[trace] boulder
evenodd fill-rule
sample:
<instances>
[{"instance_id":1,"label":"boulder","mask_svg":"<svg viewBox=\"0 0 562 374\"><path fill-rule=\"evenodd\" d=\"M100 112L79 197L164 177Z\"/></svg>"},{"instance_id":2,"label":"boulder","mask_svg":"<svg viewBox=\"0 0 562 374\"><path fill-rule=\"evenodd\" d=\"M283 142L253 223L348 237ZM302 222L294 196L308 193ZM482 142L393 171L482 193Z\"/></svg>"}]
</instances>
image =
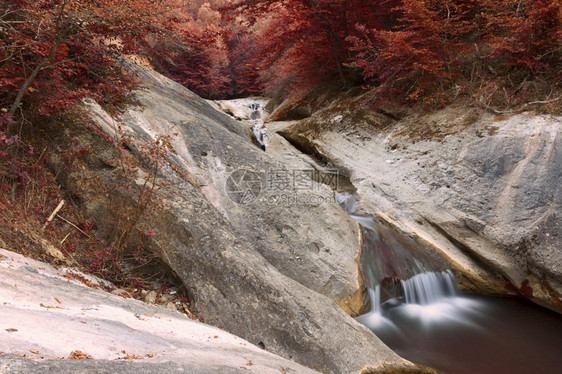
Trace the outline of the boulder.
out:
<instances>
[{"instance_id":1,"label":"boulder","mask_svg":"<svg viewBox=\"0 0 562 374\"><path fill-rule=\"evenodd\" d=\"M452 106L430 114L409 116L381 129L358 126L322 131L320 125L339 113L325 112L295 125L285 135L304 149L312 149L348 172L361 197L363 210L383 217L406 233L413 233L446 255L467 288L490 293L518 292L543 305L561 312L562 274L562 230L562 118L554 116L525 113L508 116L499 116L462 106Z\"/></svg>"},{"instance_id":2,"label":"boulder","mask_svg":"<svg viewBox=\"0 0 562 374\"><path fill-rule=\"evenodd\" d=\"M152 306L130 298L125 298L110 294L97 287L98 280L72 269L64 268L55 269L51 265L31 259L0 248L0 289L3 304L0 310L0 373L176 373L181 371L193 373L249 372L270 373L293 372L313 374L317 372L272 354L223 330L188 318L184 315L164 308Z\"/></svg>"},{"instance_id":3,"label":"boulder","mask_svg":"<svg viewBox=\"0 0 562 374\"><path fill-rule=\"evenodd\" d=\"M268 178L294 177L294 172L252 144L243 125L181 86L153 72L136 68L145 88L136 93L141 107L130 107L118 118L113 118L92 100L86 101L85 108L100 128L111 138L118 137L120 131L129 130L135 138L153 140L160 134L168 135L172 150L156 177L168 186L159 191L164 209L147 212L136 227L152 231L153 235L132 235L131 241L153 251L182 281L188 292L192 308L210 324L221 325L228 331L271 352L319 371L335 373L358 373L390 367L423 370L396 355L368 330L344 312L358 314L363 306L360 276L357 263L360 239L357 224L335 203L331 189L321 183L311 183L309 179L300 179L305 185L267 185ZM117 201L129 209L138 207L139 191L146 187L146 161L136 146L130 142L123 145L124 152L138 159L138 181L127 189L114 189L116 148L95 130L69 125L63 128L57 127L45 131L54 144L77 139L83 150L74 168L64 168L64 158L53 157L50 162L61 183L85 215L96 222L99 234L112 232L116 219L108 211L108 205Z\"/></svg>"}]
</instances>

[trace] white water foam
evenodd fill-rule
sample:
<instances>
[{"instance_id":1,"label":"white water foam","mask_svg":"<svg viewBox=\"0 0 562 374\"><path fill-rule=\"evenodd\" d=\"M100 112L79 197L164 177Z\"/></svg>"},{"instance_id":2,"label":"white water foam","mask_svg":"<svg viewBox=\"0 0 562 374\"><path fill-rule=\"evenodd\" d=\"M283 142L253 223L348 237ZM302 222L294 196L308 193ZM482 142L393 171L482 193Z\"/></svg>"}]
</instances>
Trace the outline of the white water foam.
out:
<instances>
[{"instance_id":1,"label":"white water foam","mask_svg":"<svg viewBox=\"0 0 562 374\"><path fill-rule=\"evenodd\" d=\"M334 196L336 201L348 214L352 215L357 212L359 207L359 203L356 196L352 194L345 192L341 192L335 191Z\"/></svg>"},{"instance_id":2,"label":"white water foam","mask_svg":"<svg viewBox=\"0 0 562 374\"><path fill-rule=\"evenodd\" d=\"M358 322L359 322L371 329L376 329L395 330L397 333L399 330L392 321L382 315L380 304L380 287L381 286L377 285L374 290L368 287L368 293L370 298L371 306L371 310L368 312L356 318Z\"/></svg>"},{"instance_id":3,"label":"white water foam","mask_svg":"<svg viewBox=\"0 0 562 374\"><path fill-rule=\"evenodd\" d=\"M440 272L429 272L416 275L410 279L401 281L407 304L417 304L426 305L434 303L438 301L444 297L453 296L457 293L455 287L456 281L454 275L450 270Z\"/></svg>"}]
</instances>

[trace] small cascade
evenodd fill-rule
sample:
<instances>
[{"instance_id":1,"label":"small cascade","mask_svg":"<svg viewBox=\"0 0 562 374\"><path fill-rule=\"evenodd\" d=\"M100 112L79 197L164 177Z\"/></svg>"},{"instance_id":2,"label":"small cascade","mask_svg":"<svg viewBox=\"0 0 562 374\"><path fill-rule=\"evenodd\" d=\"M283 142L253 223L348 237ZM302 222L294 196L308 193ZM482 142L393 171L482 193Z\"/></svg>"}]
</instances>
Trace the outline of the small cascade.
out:
<instances>
[{"instance_id":1,"label":"small cascade","mask_svg":"<svg viewBox=\"0 0 562 374\"><path fill-rule=\"evenodd\" d=\"M260 104L256 102L248 104L248 108L252 111L251 114L251 119L253 120L258 119L262 117L262 115L260 111Z\"/></svg>"},{"instance_id":2,"label":"small cascade","mask_svg":"<svg viewBox=\"0 0 562 374\"><path fill-rule=\"evenodd\" d=\"M368 287L368 293L370 298L371 306L371 310L363 315L356 317L359 322L372 329L376 328L380 328L387 329L391 331L396 331L396 326L388 319L382 313L380 300L381 296L381 288L378 284L374 289Z\"/></svg>"},{"instance_id":3,"label":"small cascade","mask_svg":"<svg viewBox=\"0 0 562 374\"><path fill-rule=\"evenodd\" d=\"M380 287L381 286L377 285L374 290L370 288L368 290L369 295L371 303L371 313L380 313Z\"/></svg>"},{"instance_id":4,"label":"small cascade","mask_svg":"<svg viewBox=\"0 0 562 374\"><path fill-rule=\"evenodd\" d=\"M450 270L440 272L430 272L418 274L407 280L401 280L401 284L404 292L405 299L407 304L413 304L428 305L437 302L444 297L452 296L456 296L456 280L453 274Z\"/></svg>"},{"instance_id":5,"label":"small cascade","mask_svg":"<svg viewBox=\"0 0 562 374\"><path fill-rule=\"evenodd\" d=\"M353 216L362 226L363 243L360 266L365 282L369 287L374 289L376 285L381 285L382 300L386 300L406 295L406 288L419 290L431 285L426 279L438 279L450 277L450 273L441 274L447 269L447 264L439 255L433 254L425 247L414 239L399 232L383 222L378 221L369 217ZM433 294L433 290L417 291L422 295L424 291L429 295ZM441 280L437 283L449 284L449 281ZM454 276L450 282L455 283Z\"/></svg>"},{"instance_id":6,"label":"small cascade","mask_svg":"<svg viewBox=\"0 0 562 374\"><path fill-rule=\"evenodd\" d=\"M355 318L358 322L368 327L387 345L404 358L452 374L465 374L528 373L532 372L558 373L562 364L559 348L562 344L562 319L557 315L523 304L521 300L514 299L510 300L464 294L456 288L457 282L448 262L437 252L412 236L398 230L383 220L362 214L355 188L349 190L353 193L335 192L335 199L346 212L360 224L363 237L360 268L370 301L370 310Z\"/></svg>"},{"instance_id":7,"label":"small cascade","mask_svg":"<svg viewBox=\"0 0 562 374\"><path fill-rule=\"evenodd\" d=\"M437 302L443 298L456 295L456 280L452 272L446 269L447 263L442 257L412 237L398 231L385 222L366 216L357 215L359 204L356 194L335 191L334 196L337 203L361 225L363 240L360 266L363 277L368 289L372 307L370 313L380 313L380 307L381 301L404 297L406 304L428 305Z\"/></svg>"},{"instance_id":8,"label":"small cascade","mask_svg":"<svg viewBox=\"0 0 562 374\"><path fill-rule=\"evenodd\" d=\"M359 207L359 203L355 195L345 192L341 192L335 191L334 196L336 201L348 214L352 215L356 213Z\"/></svg>"}]
</instances>

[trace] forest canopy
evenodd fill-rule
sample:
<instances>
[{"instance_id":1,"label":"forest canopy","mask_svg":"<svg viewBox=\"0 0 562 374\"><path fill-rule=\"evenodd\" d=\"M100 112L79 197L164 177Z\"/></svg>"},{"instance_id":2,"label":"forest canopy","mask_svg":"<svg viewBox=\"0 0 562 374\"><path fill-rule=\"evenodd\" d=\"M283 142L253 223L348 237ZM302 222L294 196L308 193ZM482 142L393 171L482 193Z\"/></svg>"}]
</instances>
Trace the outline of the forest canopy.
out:
<instances>
[{"instance_id":1,"label":"forest canopy","mask_svg":"<svg viewBox=\"0 0 562 374\"><path fill-rule=\"evenodd\" d=\"M562 75L562 0L208 0L5 0L0 5L0 126L5 126L25 105L44 115L72 106L77 99L90 96L103 103L111 104L125 99L134 86L134 80L122 66L124 56L133 55L150 63L159 71L206 98L223 98L262 94L280 98L332 79L343 87L356 86L376 90L385 101L401 104L445 105L453 97L463 94L488 104L517 105L530 100L551 98L559 92Z\"/></svg>"}]
</instances>

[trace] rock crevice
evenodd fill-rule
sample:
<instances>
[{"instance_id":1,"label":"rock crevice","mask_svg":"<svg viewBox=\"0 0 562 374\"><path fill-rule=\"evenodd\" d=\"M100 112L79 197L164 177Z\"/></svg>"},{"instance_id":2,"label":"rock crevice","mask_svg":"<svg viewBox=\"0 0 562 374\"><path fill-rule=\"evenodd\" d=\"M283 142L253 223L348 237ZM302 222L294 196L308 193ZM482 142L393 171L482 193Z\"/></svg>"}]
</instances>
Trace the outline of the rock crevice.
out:
<instances>
[{"instance_id":1,"label":"rock crevice","mask_svg":"<svg viewBox=\"0 0 562 374\"><path fill-rule=\"evenodd\" d=\"M360 276L356 261L359 249L358 225L335 203L331 189L323 184L307 190L288 186L281 191L268 188L264 181L259 192L248 201L235 200L227 187L229 178L238 170L249 171L260 178L276 173L285 174L293 172L292 168L265 153L251 143L243 123L215 110L211 105L184 88L151 71L140 71L145 88L136 94L142 108L130 108L118 118L112 118L91 100L84 105L98 126L114 137L116 125L136 136L154 140L158 134L169 135L173 153L157 175L168 186L160 192L166 207L165 212L149 213L138 223L154 232L153 237L132 237L132 241L157 254L182 281L188 291L192 308L203 316L208 323L224 326L226 330L270 351L319 371L337 373L359 373L370 368L381 368L386 364L419 369L394 353L368 330L343 311L338 305L356 304L346 310L357 310L357 298L361 293ZM112 146L84 127L50 132L54 143L77 137L87 149L96 150L81 156L79 167L62 171L61 160L52 159L53 168L60 168L59 180L69 193L80 197L78 205L85 214L96 222L100 231L110 230L113 222L105 207L110 203L106 187L114 183L113 175L103 163ZM136 185L112 198L134 206ZM80 185L84 178L98 181L95 185ZM274 198L279 196L288 196L288 202Z\"/></svg>"},{"instance_id":2,"label":"rock crevice","mask_svg":"<svg viewBox=\"0 0 562 374\"><path fill-rule=\"evenodd\" d=\"M372 129L362 126L355 128L343 118L346 125L323 131L322 123L331 121L332 112L321 112L291 127L285 134L295 142L306 142L306 146L350 172L351 180L357 187L365 211L379 215L406 232L413 233L444 253L466 281L465 285L483 292L504 293L518 289L538 303L559 311L562 273L561 239L560 235L562 203L561 197L562 173L562 122L559 117L526 113L505 117L494 116L461 107L452 107L421 116L408 116L383 129ZM471 121L460 120L471 112Z\"/></svg>"}]
</instances>

